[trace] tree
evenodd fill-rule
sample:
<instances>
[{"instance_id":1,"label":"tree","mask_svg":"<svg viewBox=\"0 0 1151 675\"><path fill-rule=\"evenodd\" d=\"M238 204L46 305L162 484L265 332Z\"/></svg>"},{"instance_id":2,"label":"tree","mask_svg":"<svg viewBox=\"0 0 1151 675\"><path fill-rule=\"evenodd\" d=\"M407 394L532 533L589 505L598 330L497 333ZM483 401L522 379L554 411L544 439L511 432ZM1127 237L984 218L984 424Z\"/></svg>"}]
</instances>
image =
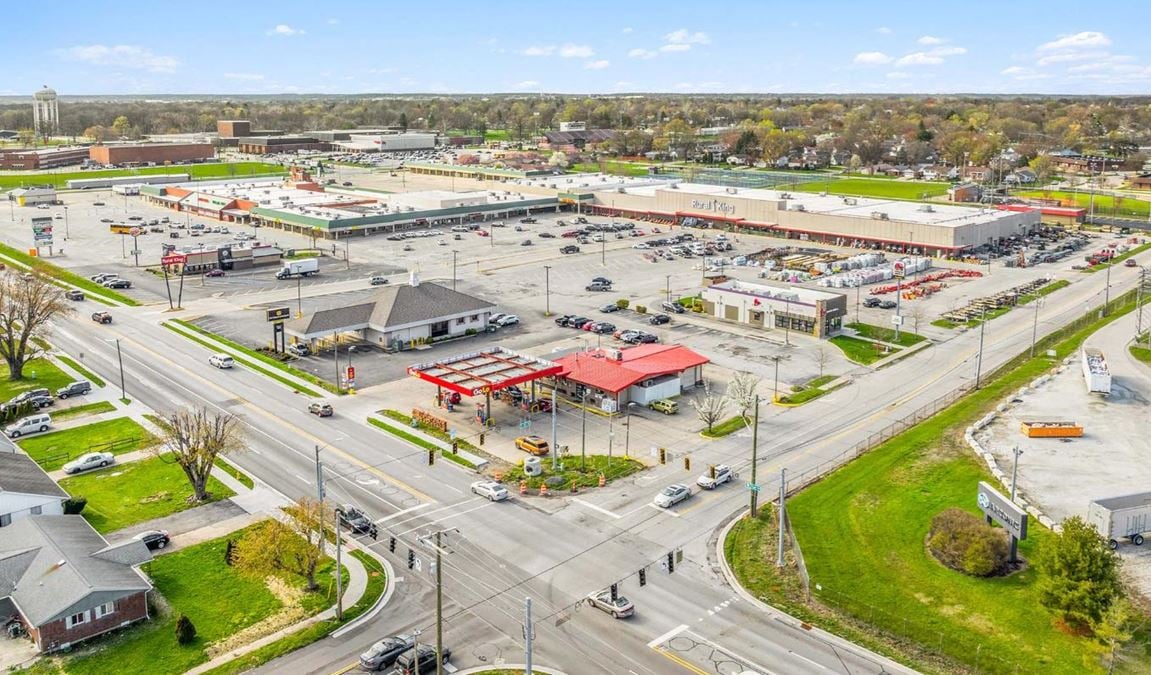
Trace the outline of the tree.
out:
<instances>
[{"instance_id":1,"label":"tree","mask_svg":"<svg viewBox=\"0 0 1151 675\"><path fill-rule=\"evenodd\" d=\"M195 627L189 618L185 615L181 614L178 618L175 627L177 642L182 645L186 645L191 643L195 640L197 633Z\"/></svg>"},{"instance_id":2,"label":"tree","mask_svg":"<svg viewBox=\"0 0 1151 675\"><path fill-rule=\"evenodd\" d=\"M920 320L924 317L926 310L922 303L916 302L911 305L908 315L913 320L913 332L918 334L918 328Z\"/></svg>"},{"instance_id":3,"label":"tree","mask_svg":"<svg viewBox=\"0 0 1151 675\"><path fill-rule=\"evenodd\" d=\"M548 163L550 166L562 169L567 168L569 161L567 155L560 151L555 151L550 157Z\"/></svg>"},{"instance_id":4,"label":"tree","mask_svg":"<svg viewBox=\"0 0 1151 675\"><path fill-rule=\"evenodd\" d=\"M401 112L399 116L399 126L402 132L407 132L408 128L409 121L406 112Z\"/></svg>"},{"instance_id":5,"label":"tree","mask_svg":"<svg viewBox=\"0 0 1151 675\"><path fill-rule=\"evenodd\" d=\"M1004 531L990 526L979 517L961 509L952 507L941 512L932 519L927 547L937 559L949 568L975 576L989 576L1002 570L1008 565L1009 547Z\"/></svg>"},{"instance_id":6,"label":"tree","mask_svg":"<svg viewBox=\"0 0 1151 675\"><path fill-rule=\"evenodd\" d=\"M236 543L234 554L234 566L242 572L254 577L261 578L280 572L286 572L303 577L307 582L306 590L315 592L319 587L315 579L315 572L324 554L323 547L331 527L323 502L308 498L300 498L296 503L283 509L285 520L271 519L250 531Z\"/></svg>"},{"instance_id":7,"label":"tree","mask_svg":"<svg viewBox=\"0 0 1151 675\"><path fill-rule=\"evenodd\" d=\"M226 543L226 547L224 553L224 560L226 565L231 566L235 564L235 542L233 539L229 538Z\"/></svg>"},{"instance_id":8,"label":"tree","mask_svg":"<svg viewBox=\"0 0 1151 675\"><path fill-rule=\"evenodd\" d=\"M1036 566L1041 575L1039 586L1041 603L1070 624L1095 628L1101 622L1113 603L1119 598L1121 591L1118 569L1118 556L1108 547L1106 539L1081 517L1077 516L1064 520L1061 534L1041 550Z\"/></svg>"},{"instance_id":9,"label":"tree","mask_svg":"<svg viewBox=\"0 0 1151 675\"><path fill-rule=\"evenodd\" d=\"M108 131L103 125L93 125L85 129L82 135L94 142L98 144L102 143L107 139Z\"/></svg>"},{"instance_id":10,"label":"tree","mask_svg":"<svg viewBox=\"0 0 1151 675\"><path fill-rule=\"evenodd\" d=\"M728 403L727 397L723 396L718 396L712 393L709 387L705 383L705 394L702 400L693 401L692 403L696 410L698 418L707 426L707 431L711 431L715 423L721 420L726 410Z\"/></svg>"},{"instance_id":11,"label":"tree","mask_svg":"<svg viewBox=\"0 0 1151 675\"><path fill-rule=\"evenodd\" d=\"M738 407L740 416L747 422L748 418L747 411L754 406L757 388L760 382L759 378L746 371L739 371L733 377L726 389L726 397Z\"/></svg>"},{"instance_id":12,"label":"tree","mask_svg":"<svg viewBox=\"0 0 1151 675\"><path fill-rule=\"evenodd\" d=\"M1055 167L1054 158L1049 155L1040 155L1029 161L1028 165L1036 175L1038 184L1042 185L1046 184L1053 172Z\"/></svg>"},{"instance_id":13,"label":"tree","mask_svg":"<svg viewBox=\"0 0 1151 675\"><path fill-rule=\"evenodd\" d=\"M73 311L70 305L64 301L63 290L36 273L28 277L13 273L0 274L0 355L8 366L10 380L22 380L24 364L42 355L42 350L37 346L38 338L45 338L49 333L49 323L58 316L67 315Z\"/></svg>"},{"instance_id":14,"label":"tree","mask_svg":"<svg viewBox=\"0 0 1151 675\"><path fill-rule=\"evenodd\" d=\"M1095 627L1095 637L1108 649L1108 673L1113 672L1115 668L1117 659L1116 652L1134 636L1135 630L1139 628L1136 618L1140 615L1128 599L1121 597L1112 603L1100 622Z\"/></svg>"},{"instance_id":15,"label":"tree","mask_svg":"<svg viewBox=\"0 0 1151 675\"><path fill-rule=\"evenodd\" d=\"M829 350L822 343L816 346L815 357L819 370L819 377L822 378L824 374L825 367L830 362L831 354Z\"/></svg>"},{"instance_id":16,"label":"tree","mask_svg":"<svg viewBox=\"0 0 1151 675\"><path fill-rule=\"evenodd\" d=\"M20 128L17 133L17 138L22 146L29 146L34 143L36 136L36 132L30 128Z\"/></svg>"},{"instance_id":17,"label":"tree","mask_svg":"<svg viewBox=\"0 0 1151 675\"><path fill-rule=\"evenodd\" d=\"M241 450L243 446L242 422L235 415L228 413L209 413L208 408L200 407L192 409L180 409L169 415L161 427L163 443L152 448L151 452L180 466L193 488L193 494L188 499L191 504L206 501L210 496L206 487L213 466L217 458Z\"/></svg>"},{"instance_id":18,"label":"tree","mask_svg":"<svg viewBox=\"0 0 1151 675\"><path fill-rule=\"evenodd\" d=\"M115 118L111 127L113 133L118 137L124 137L128 136L131 129L131 123L126 116L121 115Z\"/></svg>"}]
</instances>

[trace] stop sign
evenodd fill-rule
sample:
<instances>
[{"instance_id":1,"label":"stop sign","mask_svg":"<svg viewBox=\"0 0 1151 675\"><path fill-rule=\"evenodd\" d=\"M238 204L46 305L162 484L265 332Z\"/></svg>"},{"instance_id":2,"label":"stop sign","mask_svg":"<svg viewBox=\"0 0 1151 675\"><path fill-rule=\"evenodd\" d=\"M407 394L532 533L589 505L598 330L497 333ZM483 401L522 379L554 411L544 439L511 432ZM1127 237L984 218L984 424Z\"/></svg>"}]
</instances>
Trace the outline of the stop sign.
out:
<instances>
[{"instance_id":1,"label":"stop sign","mask_svg":"<svg viewBox=\"0 0 1151 675\"><path fill-rule=\"evenodd\" d=\"M142 231L139 227L132 227L129 232L131 236L136 237L140 235Z\"/></svg>"}]
</instances>

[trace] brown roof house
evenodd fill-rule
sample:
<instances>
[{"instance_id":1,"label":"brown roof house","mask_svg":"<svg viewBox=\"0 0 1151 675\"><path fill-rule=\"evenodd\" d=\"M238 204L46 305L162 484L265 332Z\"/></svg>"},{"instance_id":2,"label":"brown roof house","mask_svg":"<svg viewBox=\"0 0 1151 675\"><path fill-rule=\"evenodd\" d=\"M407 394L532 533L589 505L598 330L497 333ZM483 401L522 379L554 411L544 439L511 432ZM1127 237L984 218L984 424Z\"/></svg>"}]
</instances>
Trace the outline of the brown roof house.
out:
<instances>
[{"instance_id":1,"label":"brown roof house","mask_svg":"<svg viewBox=\"0 0 1151 675\"><path fill-rule=\"evenodd\" d=\"M13 619L20 619L41 652L56 651L105 632L148 618L147 594L153 587L137 566L153 558L144 543L134 539L111 545L79 515L40 515L22 519L3 529L0 539L0 623L6 624Z\"/></svg>"},{"instance_id":2,"label":"brown roof house","mask_svg":"<svg viewBox=\"0 0 1151 675\"><path fill-rule=\"evenodd\" d=\"M330 308L287 322L286 333L301 341L311 342L349 333L387 349L405 349L415 344L474 334L485 330L495 307L494 303L433 283L421 283L414 271L408 284L383 286L367 302Z\"/></svg>"}]
</instances>

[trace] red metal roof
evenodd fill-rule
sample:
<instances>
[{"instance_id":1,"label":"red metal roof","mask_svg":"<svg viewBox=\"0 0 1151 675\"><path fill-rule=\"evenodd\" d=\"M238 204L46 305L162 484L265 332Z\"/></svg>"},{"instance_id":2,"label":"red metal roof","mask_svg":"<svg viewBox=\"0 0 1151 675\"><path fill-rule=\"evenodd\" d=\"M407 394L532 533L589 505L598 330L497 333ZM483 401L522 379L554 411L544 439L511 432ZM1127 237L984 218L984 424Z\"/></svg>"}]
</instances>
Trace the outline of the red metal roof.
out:
<instances>
[{"instance_id":1,"label":"red metal roof","mask_svg":"<svg viewBox=\"0 0 1151 675\"><path fill-rule=\"evenodd\" d=\"M649 378L678 373L693 367L709 363L709 359L681 345L645 344L619 350L603 349L577 352L557 359L556 363L562 367L561 376L576 382L608 392L617 393L636 383ZM619 360L612 357L618 352Z\"/></svg>"},{"instance_id":2,"label":"red metal roof","mask_svg":"<svg viewBox=\"0 0 1151 675\"><path fill-rule=\"evenodd\" d=\"M429 363L414 364L407 369L409 375L438 385L454 392L469 396L477 396L541 378L559 374L562 368L556 363L507 350L500 347L496 347L450 357Z\"/></svg>"}]
</instances>

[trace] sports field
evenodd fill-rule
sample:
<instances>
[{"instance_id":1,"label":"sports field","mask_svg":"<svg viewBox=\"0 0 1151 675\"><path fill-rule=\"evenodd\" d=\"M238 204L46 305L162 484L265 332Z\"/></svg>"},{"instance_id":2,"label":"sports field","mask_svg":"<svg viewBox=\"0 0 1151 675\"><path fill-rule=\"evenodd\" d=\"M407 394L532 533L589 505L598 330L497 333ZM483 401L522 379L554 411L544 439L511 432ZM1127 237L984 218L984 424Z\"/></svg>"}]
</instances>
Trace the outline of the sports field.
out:
<instances>
[{"instance_id":1,"label":"sports field","mask_svg":"<svg viewBox=\"0 0 1151 675\"><path fill-rule=\"evenodd\" d=\"M920 200L947 194L949 184L942 182L923 182L866 178L845 178L801 183L787 188L804 192L827 192L832 194L854 196L910 200Z\"/></svg>"},{"instance_id":2,"label":"sports field","mask_svg":"<svg viewBox=\"0 0 1151 675\"><path fill-rule=\"evenodd\" d=\"M65 188L67 180L89 179L126 176L188 173L195 179L225 178L233 176L247 176L286 173L285 169L282 165L260 162L238 162L234 163L221 163L144 167L133 169L124 169L34 173L18 173L0 172L0 191L31 185L52 185L58 188Z\"/></svg>"}]
</instances>

